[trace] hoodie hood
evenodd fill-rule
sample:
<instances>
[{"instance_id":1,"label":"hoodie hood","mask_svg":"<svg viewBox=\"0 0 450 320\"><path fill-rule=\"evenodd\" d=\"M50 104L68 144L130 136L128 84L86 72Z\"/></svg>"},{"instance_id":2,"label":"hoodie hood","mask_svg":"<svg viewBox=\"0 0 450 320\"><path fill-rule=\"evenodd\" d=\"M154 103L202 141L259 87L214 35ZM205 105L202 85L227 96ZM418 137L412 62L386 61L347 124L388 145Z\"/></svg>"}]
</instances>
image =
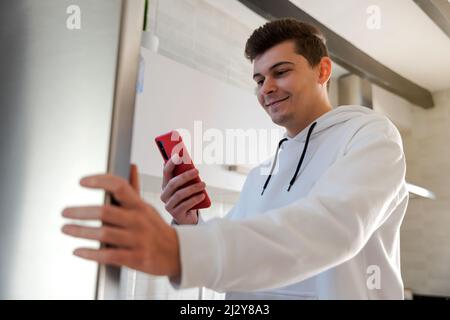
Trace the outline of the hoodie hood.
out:
<instances>
[{"instance_id":1,"label":"hoodie hood","mask_svg":"<svg viewBox=\"0 0 450 320\"><path fill-rule=\"evenodd\" d=\"M312 133L310 138L312 138L320 133L325 130L333 126L354 118L357 116L363 116L371 113L374 111L369 108L355 105L347 105L343 106L340 106L324 114L318 118L313 121L313 123L317 123ZM287 133L284 133L283 138L285 138L289 141L290 140L294 140L303 143L307 139L308 131L311 125L310 125L304 129L293 138L288 137Z\"/></svg>"}]
</instances>

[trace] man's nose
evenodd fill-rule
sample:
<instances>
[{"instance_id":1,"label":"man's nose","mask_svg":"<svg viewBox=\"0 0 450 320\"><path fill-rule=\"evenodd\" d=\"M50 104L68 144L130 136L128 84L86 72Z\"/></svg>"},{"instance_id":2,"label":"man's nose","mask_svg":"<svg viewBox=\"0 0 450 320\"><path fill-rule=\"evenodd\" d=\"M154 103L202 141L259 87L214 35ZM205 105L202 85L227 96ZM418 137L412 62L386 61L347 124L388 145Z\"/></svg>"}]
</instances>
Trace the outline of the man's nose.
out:
<instances>
[{"instance_id":1,"label":"man's nose","mask_svg":"<svg viewBox=\"0 0 450 320\"><path fill-rule=\"evenodd\" d=\"M276 83L273 79L269 78L266 78L264 81L260 91L262 93L260 94L266 95L275 92L277 88Z\"/></svg>"}]
</instances>

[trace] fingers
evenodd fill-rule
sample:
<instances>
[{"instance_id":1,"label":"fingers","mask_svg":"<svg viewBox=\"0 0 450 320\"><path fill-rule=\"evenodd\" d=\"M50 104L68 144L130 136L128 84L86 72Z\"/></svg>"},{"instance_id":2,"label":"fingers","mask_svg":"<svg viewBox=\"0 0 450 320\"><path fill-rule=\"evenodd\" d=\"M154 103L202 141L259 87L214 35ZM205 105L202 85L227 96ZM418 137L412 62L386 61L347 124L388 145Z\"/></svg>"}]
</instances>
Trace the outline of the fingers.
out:
<instances>
[{"instance_id":1,"label":"fingers","mask_svg":"<svg viewBox=\"0 0 450 320\"><path fill-rule=\"evenodd\" d=\"M67 208L63 210L62 215L63 217L71 219L84 220L99 220L105 223L121 227L131 227L135 225L134 219L133 215L128 214L118 207L108 205L102 206L93 206L77 207Z\"/></svg>"},{"instance_id":2,"label":"fingers","mask_svg":"<svg viewBox=\"0 0 450 320\"><path fill-rule=\"evenodd\" d=\"M133 164L131 164L130 171L130 178L129 180L131 185L135 191L139 193L140 191L140 186L138 169L137 165Z\"/></svg>"},{"instance_id":3,"label":"fingers","mask_svg":"<svg viewBox=\"0 0 450 320\"><path fill-rule=\"evenodd\" d=\"M97 261L98 263L111 265L118 266L127 266L131 267L133 263L132 254L130 251L122 249L103 248L99 249L79 248L74 251L74 255L88 260Z\"/></svg>"},{"instance_id":4,"label":"fingers","mask_svg":"<svg viewBox=\"0 0 450 320\"><path fill-rule=\"evenodd\" d=\"M195 196L183 202L178 206L176 208L172 209L172 215L176 221L180 220L186 213L196 205L203 201L205 199L205 195L206 194L202 193L200 194Z\"/></svg>"},{"instance_id":5,"label":"fingers","mask_svg":"<svg viewBox=\"0 0 450 320\"><path fill-rule=\"evenodd\" d=\"M88 188L99 189L103 189L108 192L112 193L114 197L122 206L131 207L135 207L140 205L142 201L139 195L127 181L122 178L108 174L103 175L95 175L83 178L80 182L81 185Z\"/></svg>"},{"instance_id":6,"label":"fingers","mask_svg":"<svg viewBox=\"0 0 450 320\"><path fill-rule=\"evenodd\" d=\"M198 170L194 168L181 174L176 177L173 178L168 182L161 195L161 199L165 204L179 188L187 183L192 180L198 177Z\"/></svg>"},{"instance_id":7,"label":"fingers","mask_svg":"<svg viewBox=\"0 0 450 320\"><path fill-rule=\"evenodd\" d=\"M206 186L204 182L200 182L191 185L182 189L177 190L170 198L167 202L165 207L167 211L171 212L171 210L177 206L186 199L190 198L191 196L200 192L204 190Z\"/></svg>"},{"instance_id":8,"label":"fingers","mask_svg":"<svg viewBox=\"0 0 450 320\"><path fill-rule=\"evenodd\" d=\"M126 231L112 227L90 227L75 225L73 224L63 225L62 231L64 234L72 236L77 238L81 238L91 240L96 240L106 244L114 245L126 248L132 248L136 246L135 240L128 231Z\"/></svg>"},{"instance_id":9,"label":"fingers","mask_svg":"<svg viewBox=\"0 0 450 320\"><path fill-rule=\"evenodd\" d=\"M177 163L178 165L179 158L177 154L174 154L166 163L164 166L163 173L163 181L162 188L164 189L169 181L173 178L173 172L176 166Z\"/></svg>"}]
</instances>

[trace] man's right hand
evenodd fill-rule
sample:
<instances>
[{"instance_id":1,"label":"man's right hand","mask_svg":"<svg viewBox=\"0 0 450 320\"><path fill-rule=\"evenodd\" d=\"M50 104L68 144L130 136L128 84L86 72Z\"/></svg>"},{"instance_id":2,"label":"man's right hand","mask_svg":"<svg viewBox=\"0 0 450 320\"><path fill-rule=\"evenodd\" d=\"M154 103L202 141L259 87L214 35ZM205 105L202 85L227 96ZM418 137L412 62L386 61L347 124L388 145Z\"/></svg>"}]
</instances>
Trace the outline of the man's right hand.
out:
<instances>
[{"instance_id":1,"label":"man's right hand","mask_svg":"<svg viewBox=\"0 0 450 320\"><path fill-rule=\"evenodd\" d=\"M179 188L188 182L198 177L199 173L197 169L194 169L187 171L180 175L174 177L173 172L176 164L179 160L179 158L172 158L168 160L164 167L161 199L165 204L165 209L170 213L177 224L198 224L198 210L189 210L193 207L204 200L205 195L203 194L193 196L193 195L205 190L205 183L201 182L181 188Z\"/></svg>"}]
</instances>

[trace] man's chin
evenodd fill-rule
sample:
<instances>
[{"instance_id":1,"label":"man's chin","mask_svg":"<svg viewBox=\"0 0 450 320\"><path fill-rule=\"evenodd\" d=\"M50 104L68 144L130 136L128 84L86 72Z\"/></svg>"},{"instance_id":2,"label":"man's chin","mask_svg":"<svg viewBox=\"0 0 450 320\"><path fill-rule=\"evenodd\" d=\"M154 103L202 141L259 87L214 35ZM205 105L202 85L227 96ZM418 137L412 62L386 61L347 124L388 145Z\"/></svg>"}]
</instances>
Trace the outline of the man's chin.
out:
<instances>
[{"instance_id":1,"label":"man's chin","mask_svg":"<svg viewBox=\"0 0 450 320\"><path fill-rule=\"evenodd\" d=\"M272 122L280 126L283 126L289 122L288 119L289 121L288 117L280 115L271 115L271 118Z\"/></svg>"}]
</instances>

